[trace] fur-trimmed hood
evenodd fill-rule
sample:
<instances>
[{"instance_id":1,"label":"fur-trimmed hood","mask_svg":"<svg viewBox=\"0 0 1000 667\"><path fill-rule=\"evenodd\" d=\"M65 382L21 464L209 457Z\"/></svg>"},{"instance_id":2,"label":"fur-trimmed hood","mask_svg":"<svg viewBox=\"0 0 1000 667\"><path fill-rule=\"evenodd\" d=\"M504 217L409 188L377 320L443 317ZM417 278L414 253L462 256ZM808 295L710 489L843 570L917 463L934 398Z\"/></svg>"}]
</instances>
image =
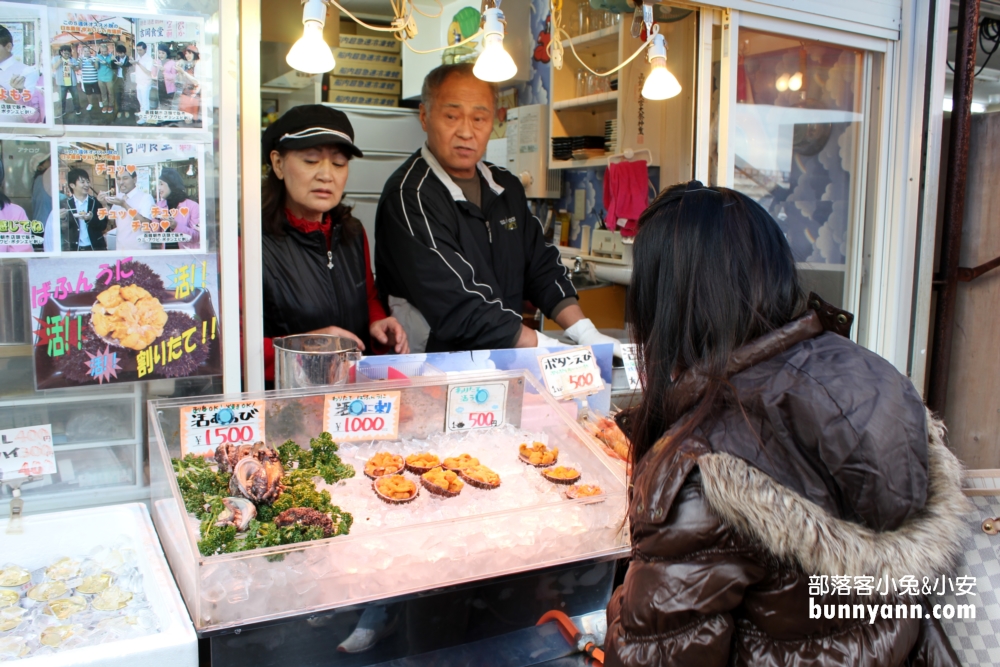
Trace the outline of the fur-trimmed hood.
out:
<instances>
[{"instance_id":1,"label":"fur-trimmed hood","mask_svg":"<svg viewBox=\"0 0 1000 667\"><path fill-rule=\"evenodd\" d=\"M961 491L962 465L946 446L944 424L927 412L928 448L928 478L927 499L923 509L894 530L877 532L863 525L835 517L817 505L785 487L741 459L726 453L706 453L697 459L706 500L714 511L731 527L751 539L779 559L797 563L806 574L888 577L897 580L906 575L922 578L949 571L960 550L960 538L964 523L962 515L970 510L969 502Z\"/></svg>"}]
</instances>

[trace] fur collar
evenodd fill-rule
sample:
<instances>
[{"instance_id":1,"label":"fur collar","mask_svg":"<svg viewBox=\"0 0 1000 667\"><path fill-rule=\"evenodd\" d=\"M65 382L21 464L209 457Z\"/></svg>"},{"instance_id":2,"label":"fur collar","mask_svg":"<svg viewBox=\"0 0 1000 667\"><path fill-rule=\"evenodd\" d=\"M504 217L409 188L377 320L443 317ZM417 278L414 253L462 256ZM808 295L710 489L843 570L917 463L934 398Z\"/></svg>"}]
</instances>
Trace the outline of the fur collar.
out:
<instances>
[{"instance_id":1,"label":"fur collar","mask_svg":"<svg viewBox=\"0 0 1000 667\"><path fill-rule=\"evenodd\" d=\"M925 508L894 531L876 532L865 526L833 517L817 505L775 482L772 478L738 458L728 454L708 453L698 458L704 492L709 505L731 527L754 540L780 560L796 562L806 574L887 577L897 580L906 575L916 576L919 580L949 571L961 549L960 538L966 526L963 515L972 508L961 490L962 465L945 445L945 426L928 412L928 492Z\"/></svg>"}]
</instances>

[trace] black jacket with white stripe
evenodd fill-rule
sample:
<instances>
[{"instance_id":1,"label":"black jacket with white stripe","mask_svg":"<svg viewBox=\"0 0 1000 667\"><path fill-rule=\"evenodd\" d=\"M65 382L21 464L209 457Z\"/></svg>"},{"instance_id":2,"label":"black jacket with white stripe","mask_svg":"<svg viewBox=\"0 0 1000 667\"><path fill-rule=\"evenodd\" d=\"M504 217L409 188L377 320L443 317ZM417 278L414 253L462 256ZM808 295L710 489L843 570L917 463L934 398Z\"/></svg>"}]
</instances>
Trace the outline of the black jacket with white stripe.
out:
<instances>
[{"instance_id":1,"label":"black jacket with white stripe","mask_svg":"<svg viewBox=\"0 0 1000 667\"><path fill-rule=\"evenodd\" d=\"M502 168L479 161L478 168L482 181L482 209L469 202L426 147L413 154L387 181L379 202L375 225L377 283L383 298L402 297L421 312L431 328L426 351L442 351L508 348L516 343L522 320L523 300L529 300L549 317L558 304L577 293L555 247L545 243L540 222L529 211L525 191L517 178Z\"/></svg>"}]
</instances>

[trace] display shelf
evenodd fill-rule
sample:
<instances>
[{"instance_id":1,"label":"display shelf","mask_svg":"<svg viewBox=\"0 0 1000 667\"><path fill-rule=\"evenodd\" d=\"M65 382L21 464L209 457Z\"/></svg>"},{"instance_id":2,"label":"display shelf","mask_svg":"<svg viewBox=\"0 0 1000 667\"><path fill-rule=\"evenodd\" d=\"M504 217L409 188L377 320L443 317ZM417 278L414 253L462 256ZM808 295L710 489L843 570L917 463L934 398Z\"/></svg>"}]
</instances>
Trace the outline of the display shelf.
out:
<instances>
[{"instance_id":1,"label":"display shelf","mask_svg":"<svg viewBox=\"0 0 1000 667\"><path fill-rule=\"evenodd\" d=\"M399 426L394 440L340 442L339 457L356 468L356 477L317 487L330 492L332 503L354 515L348 535L207 557L198 553L199 521L187 513L170 460L181 456L179 429L181 408L215 402L223 397L151 401L152 431L150 473L154 521L179 587L199 632L204 636L254 624L557 565L618 556L627 552L627 534L622 529L627 505L624 474L527 371L491 371L430 376L378 383L378 392L399 392ZM457 498L441 499L423 491L407 505L391 505L377 499L361 469L376 450L406 455L427 450L444 458L468 452L501 475L501 485L490 491L467 486ZM305 447L323 429L324 395L322 387L308 391L285 391L243 395L241 400L263 400L267 417L264 439L271 446L290 439ZM492 386L506 382L506 406L501 426L462 433L446 433L449 397L455 387ZM598 497L569 500L563 494L564 486L552 484L517 458L518 443L530 438L559 449L559 463L582 471L582 484L598 484L605 492ZM330 393L373 392L373 383L324 388Z\"/></svg>"},{"instance_id":2,"label":"display shelf","mask_svg":"<svg viewBox=\"0 0 1000 667\"><path fill-rule=\"evenodd\" d=\"M617 48L619 31L619 26L614 26L591 32L568 39L562 40L562 45L568 50L571 44L577 49L584 48L592 49Z\"/></svg>"},{"instance_id":3,"label":"display shelf","mask_svg":"<svg viewBox=\"0 0 1000 667\"><path fill-rule=\"evenodd\" d=\"M579 160L551 160L549 167L551 169L575 169L607 166L607 156L596 157Z\"/></svg>"},{"instance_id":4,"label":"display shelf","mask_svg":"<svg viewBox=\"0 0 1000 667\"><path fill-rule=\"evenodd\" d=\"M618 91L609 91L611 92L598 93L569 99L557 102L553 102L552 106L553 110L560 111L569 109L588 108L592 108L602 106L613 106L617 104L618 100Z\"/></svg>"}]
</instances>

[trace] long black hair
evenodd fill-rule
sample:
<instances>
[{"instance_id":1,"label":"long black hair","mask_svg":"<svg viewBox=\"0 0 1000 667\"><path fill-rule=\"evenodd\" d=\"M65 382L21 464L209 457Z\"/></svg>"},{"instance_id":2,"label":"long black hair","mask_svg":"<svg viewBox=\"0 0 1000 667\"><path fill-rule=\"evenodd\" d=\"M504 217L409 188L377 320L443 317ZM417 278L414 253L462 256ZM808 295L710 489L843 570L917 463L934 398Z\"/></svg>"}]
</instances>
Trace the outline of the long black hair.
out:
<instances>
[{"instance_id":1,"label":"long black hair","mask_svg":"<svg viewBox=\"0 0 1000 667\"><path fill-rule=\"evenodd\" d=\"M285 213L287 191L284 181L278 178L270 162L265 168L266 174L262 188L263 196L261 221L263 234L278 238L283 237L286 233L284 228L287 221ZM336 207L327 212L331 219L332 225L342 224L341 240L345 242L352 240L364 230L361 223L352 217L350 207L344 205L342 200ZM278 152L284 157L289 150L278 148Z\"/></svg>"},{"instance_id":2,"label":"long black hair","mask_svg":"<svg viewBox=\"0 0 1000 667\"><path fill-rule=\"evenodd\" d=\"M173 168L165 167L160 170L159 180L167 184L169 192L165 200L168 208L177 208L181 202L188 198L187 189L178 171Z\"/></svg>"},{"instance_id":3,"label":"long black hair","mask_svg":"<svg viewBox=\"0 0 1000 667\"><path fill-rule=\"evenodd\" d=\"M641 215L634 245L633 274L627 300L627 318L638 353L638 364L643 391L642 403L622 415L619 421L631 439L633 466L693 406L685 393L691 385L679 381L685 373L696 373L707 380L702 400L673 436L672 443L679 443L707 417L722 395L727 383L725 369L733 352L748 342L795 319L805 310L805 300L789 245L777 223L757 202L734 190L704 186L698 180L665 189Z\"/></svg>"}]
</instances>

